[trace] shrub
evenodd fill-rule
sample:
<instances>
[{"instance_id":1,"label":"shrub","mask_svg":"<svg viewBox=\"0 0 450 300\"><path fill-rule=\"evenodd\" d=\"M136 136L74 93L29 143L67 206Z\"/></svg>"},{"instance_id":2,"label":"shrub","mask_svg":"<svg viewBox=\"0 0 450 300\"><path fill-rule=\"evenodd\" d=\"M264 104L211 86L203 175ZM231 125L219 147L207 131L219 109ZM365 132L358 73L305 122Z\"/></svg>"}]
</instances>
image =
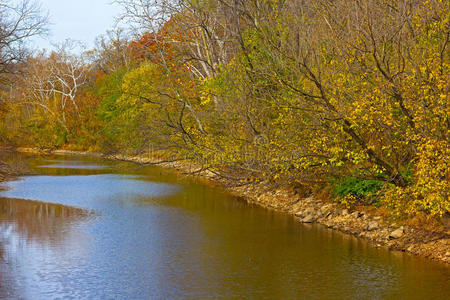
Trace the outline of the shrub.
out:
<instances>
[{"instance_id":1,"label":"shrub","mask_svg":"<svg viewBox=\"0 0 450 300\"><path fill-rule=\"evenodd\" d=\"M359 204L375 204L375 205L379 204L376 196L386 184L385 182L374 180L363 179L355 177L346 177L343 179L339 180L334 183L333 195L339 202L348 206L353 206Z\"/></svg>"},{"instance_id":2,"label":"shrub","mask_svg":"<svg viewBox=\"0 0 450 300\"><path fill-rule=\"evenodd\" d=\"M449 165L448 160L450 156L450 149L447 141L429 140L422 143L418 148L417 163L415 167L414 178L414 183L406 187L397 187L389 190L383 198L383 202L392 210L397 217L410 216L415 216L420 212L424 212L431 217L436 216L442 216L450 211L450 205L449 196L450 192L449 183Z\"/></svg>"}]
</instances>

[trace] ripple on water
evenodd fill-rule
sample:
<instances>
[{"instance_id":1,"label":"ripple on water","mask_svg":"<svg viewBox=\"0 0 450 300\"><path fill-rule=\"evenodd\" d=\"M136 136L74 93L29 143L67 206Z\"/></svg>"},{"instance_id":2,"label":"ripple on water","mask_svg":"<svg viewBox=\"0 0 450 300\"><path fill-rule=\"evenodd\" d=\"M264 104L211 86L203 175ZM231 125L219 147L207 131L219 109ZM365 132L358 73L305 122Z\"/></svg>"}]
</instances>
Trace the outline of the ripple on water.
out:
<instances>
[{"instance_id":1,"label":"ripple on water","mask_svg":"<svg viewBox=\"0 0 450 300\"><path fill-rule=\"evenodd\" d=\"M219 190L187 180L153 167L138 169L122 169L123 165L103 161L53 159L59 171L51 172L52 166L36 169L40 175L24 177L2 184L8 189L0 192L0 222L0 298L11 299L112 299L211 298L333 299L450 299L449 268L423 259L372 247L369 243L322 227L299 224L294 218L240 202ZM49 162L40 162L35 165L44 165Z\"/></svg>"}]
</instances>

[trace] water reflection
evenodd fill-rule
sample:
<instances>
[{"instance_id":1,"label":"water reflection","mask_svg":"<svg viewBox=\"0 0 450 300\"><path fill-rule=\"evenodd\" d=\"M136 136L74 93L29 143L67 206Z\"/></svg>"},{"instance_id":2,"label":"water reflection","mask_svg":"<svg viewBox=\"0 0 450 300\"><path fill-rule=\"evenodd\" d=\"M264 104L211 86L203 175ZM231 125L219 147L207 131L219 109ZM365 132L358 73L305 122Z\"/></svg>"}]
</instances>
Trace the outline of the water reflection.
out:
<instances>
[{"instance_id":1,"label":"water reflection","mask_svg":"<svg viewBox=\"0 0 450 300\"><path fill-rule=\"evenodd\" d=\"M56 203L101 211L116 209L115 201L131 203L145 203L152 204L152 199L166 197L170 195L176 194L180 191L181 187L175 184L157 183L144 180L145 177L141 177L134 175L104 174L83 176L79 175L49 176L30 176L7 182L3 184L5 190L0 192L0 196L11 198L19 198ZM67 168L63 171L67 172Z\"/></svg>"},{"instance_id":2,"label":"water reflection","mask_svg":"<svg viewBox=\"0 0 450 300\"><path fill-rule=\"evenodd\" d=\"M450 298L450 272L447 267L401 253L375 248L362 240L318 226L301 225L292 217L259 208L237 200L220 190L197 183L193 180L158 168L138 168L134 165L82 159L77 161L54 158L50 162L43 158L33 162L37 175L2 184L8 189L0 193L0 206L0 298L23 299L48 299L59 298L93 299L252 298L291 299L446 299ZM67 167L41 168L37 166L56 164ZM20 198L44 201L16 200Z\"/></svg>"},{"instance_id":3,"label":"water reflection","mask_svg":"<svg viewBox=\"0 0 450 300\"><path fill-rule=\"evenodd\" d=\"M67 233L74 224L85 221L95 213L82 209L66 206L59 204L54 204L27 200L6 198L0 198L0 231L4 233L10 233L13 231L23 239L35 241L41 243L48 243L52 244L59 243L65 238Z\"/></svg>"},{"instance_id":4,"label":"water reflection","mask_svg":"<svg viewBox=\"0 0 450 300\"><path fill-rule=\"evenodd\" d=\"M87 243L88 236L79 233L77 227L80 223L87 222L96 214L89 211L62 205L17 199L0 198L0 299L34 299L33 295L27 294L27 290L23 288L22 283L32 284L29 279L39 280L42 264L37 268L34 261L28 261L37 257L32 252L37 252L42 261L51 261L55 256L59 259L67 259L68 264L77 265L73 260L73 256L66 253L83 252ZM72 249L67 252L68 248Z\"/></svg>"}]
</instances>

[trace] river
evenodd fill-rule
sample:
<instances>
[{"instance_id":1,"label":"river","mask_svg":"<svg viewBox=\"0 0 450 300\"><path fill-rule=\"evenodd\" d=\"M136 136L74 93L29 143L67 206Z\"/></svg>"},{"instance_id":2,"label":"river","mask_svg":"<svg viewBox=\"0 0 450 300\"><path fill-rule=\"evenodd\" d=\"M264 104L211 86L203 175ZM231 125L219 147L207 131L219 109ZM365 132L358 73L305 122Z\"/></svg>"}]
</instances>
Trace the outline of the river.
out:
<instances>
[{"instance_id":1,"label":"river","mask_svg":"<svg viewBox=\"0 0 450 300\"><path fill-rule=\"evenodd\" d=\"M156 167L142 167L131 163L115 162L92 158L55 156L19 156L30 163L35 174L1 184L0 199L0 299L193 299L216 298L285 299L450 299L450 267L403 253L374 247L368 242L316 225L300 224L294 217L250 205L231 196L221 189L174 172Z\"/></svg>"}]
</instances>

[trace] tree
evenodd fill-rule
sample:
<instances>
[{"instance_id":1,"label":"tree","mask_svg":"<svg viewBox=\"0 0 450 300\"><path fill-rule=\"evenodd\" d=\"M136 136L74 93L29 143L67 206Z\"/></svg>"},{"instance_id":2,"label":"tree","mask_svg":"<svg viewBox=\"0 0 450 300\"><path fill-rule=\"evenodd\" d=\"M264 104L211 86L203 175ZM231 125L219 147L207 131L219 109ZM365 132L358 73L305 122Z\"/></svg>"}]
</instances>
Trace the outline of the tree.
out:
<instances>
[{"instance_id":1,"label":"tree","mask_svg":"<svg viewBox=\"0 0 450 300\"><path fill-rule=\"evenodd\" d=\"M151 47L153 50L152 56L157 59L152 62L158 63L167 77L169 88L161 92L169 96L174 103L178 108L179 115L176 119L180 120L177 124L178 130L187 136L192 142L192 136L190 136L183 125L184 116L187 113L194 119L197 126L196 130L203 134L205 133L201 118L196 110L196 106L197 98L186 97L185 89L180 84L180 73L189 69L189 65L180 60L178 56L180 53L176 47L178 40L172 38L174 33L179 39L181 36L175 28L171 26L173 18L177 12L183 11L183 1L173 1L167 0L160 3L148 0L143 1L125 0L114 1L123 6L125 11L121 18L123 20L127 20L134 27L137 34L145 33L146 37L150 37Z\"/></svg>"},{"instance_id":2,"label":"tree","mask_svg":"<svg viewBox=\"0 0 450 300\"><path fill-rule=\"evenodd\" d=\"M24 61L27 57L29 53L25 43L33 36L41 35L46 33L47 17L41 10L39 5L35 2L30 0L24 0L20 2L16 2L7 0L0 0L0 112L0 119L2 124L7 115L8 107L8 96L11 92L11 87L3 84L14 77L10 75L18 70L17 64ZM1 133L0 140L5 139L5 133ZM5 127L0 129L6 131Z\"/></svg>"},{"instance_id":3,"label":"tree","mask_svg":"<svg viewBox=\"0 0 450 300\"><path fill-rule=\"evenodd\" d=\"M88 53L93 59L95 67L103 74L111 74L121 69L128 69L132 67L133 63L133 57L132 48L130 45L130 37L126 36L122 29L111 30L96 39L96 48Z\"/></svg>"},{"instance_id":4,"label":"tree","mask_svg":"<svg viewBox=\"0 0 450 300\"><path fill-rule=\"evenodd\" d=\"M74 54L70 52L75 48L76 43L70 41L66 41L57 48L59 49L47 55L44 51L35 57L29 57L23 69L24 76L21 77L21 81L16 83L16 89L21 94L14 99L13 104L27 106L36 110L41 117L47 116L48 121L53 120L63 127L66 132L65 134L70 134L79 124L83 108L80 104L80 93L89 80L91 67L87 62L84 54Z\"/></svg>"},{"instance_id":5,"label":"tree","mask_svg":"<svg viewBox=\"0 0 450 300\"><path fill-rule=\"evenodd\" d=\"M6 72L11 72L14 64L24 60L28 54L26 43L31 37L44 34L47 32L46 26L48 21L47 15L43 14L41 9L37 2L30 0L24 0L14 4L14 1L0 0L0 75Z\"/></svg>"}]
</instances>

